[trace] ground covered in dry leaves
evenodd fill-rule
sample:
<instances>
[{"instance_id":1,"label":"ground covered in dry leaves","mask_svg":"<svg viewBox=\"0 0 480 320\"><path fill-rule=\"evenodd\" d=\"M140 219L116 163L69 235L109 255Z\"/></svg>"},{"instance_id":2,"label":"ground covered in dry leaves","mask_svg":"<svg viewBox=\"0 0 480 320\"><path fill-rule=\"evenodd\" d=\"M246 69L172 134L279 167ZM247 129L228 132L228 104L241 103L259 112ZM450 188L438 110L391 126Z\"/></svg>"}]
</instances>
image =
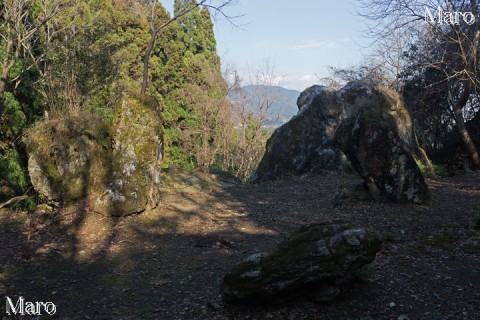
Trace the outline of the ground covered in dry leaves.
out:
<instances>
[{"instance_id":1,"label":"ground covered in dry leaves","mask_svg":"<svg viewBox=\"0 0 480 320\"><path fill-rule=\"evenodd\" d=\"M480 319L480 232L474 228L474 216L480 214L480 175L464 175L451 178L437 178L428 180L433 199L430 205L407 205L373 202L354 196L341 200L342 190L354 190L361 180L351 175L330 174L299 177L257 185L241 185L224 188L206 184L202 188L180 187L166 191L161 205L153 211L120 219L107 218L90 212L86 206L72 206L47 214L3 211L0 215L0 295L16 299L21 295L28 301L51 301L57 305L57 319ZM369 228L381 234L385 242L374 263L365 270L363 281L354 285L331 305L317 305L305 298L286 304L256 307L223 305L219 296L219 287L225 270L253 253L268 250L300 225L337 219L346 220L357 226Z\"/></svg>"}]
</instances>

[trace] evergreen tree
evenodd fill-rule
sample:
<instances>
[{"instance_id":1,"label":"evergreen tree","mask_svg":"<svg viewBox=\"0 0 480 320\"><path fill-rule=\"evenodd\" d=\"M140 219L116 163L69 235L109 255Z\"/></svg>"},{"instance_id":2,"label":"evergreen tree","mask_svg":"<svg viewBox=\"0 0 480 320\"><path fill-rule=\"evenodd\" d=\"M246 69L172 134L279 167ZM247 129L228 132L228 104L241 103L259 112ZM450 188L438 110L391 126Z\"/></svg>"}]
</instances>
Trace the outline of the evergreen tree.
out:
<instances>
[{"instance_id":1,"label":"evergreen tree","mask_svg":"<svg viewBox=\"0 0 480 320\"><path fill-rule=\"evenodd\" d=\"M158 66L155 86L164 100L165 104L163 115L166 138L166 152L165 159L182 167L191 168L198 166L206 167L214 165L216 144L221 139L213 137L218 133L221 126L220 120L227 121L229 107L226 101L226 84L221 75L220 60L216 52L216 45L211 17L207 9L196 7L187 14L183 16L165 33L171 37L159 42L162 64ZM174 15L187 6L195 6L196 2L192 0L176 0L174 6Z\"/></svg>"},{"instance_id":2,"label":"evergreen tree","mask_svg":"<svg viewBox=\"0 0 480 320\"><path fill-rule=\"evenodd\" d=\"M147 92L160 100L164 107L162 114L165 129L166 149L165 160L191 169L197 166L208 167L215 165L221 145L226 143L226 131L230 107L226 99L226 84L221 75L220 60L217 54L213 25L209 11L194 0L175 0L175 13L179 17L171 17L159 2L128 0L97 0L75 1L58 0L50 1L22 0L24 4L34 4L33 8L28 7L28 15L21 15L25 26L18 32L25 32L38 25L34 35L16 57L5 41L0 41L0 61L15 57L15 63L1 69L9 76L2 76L0 87L0 198L22 193L28 185L28 176L26 170L26 152L22 146L21 139L24 129L41 118L47 110L50 118L67 116L79 112L90 112L98 114L107 122L111 120L115 103L124 90ZM6 16L14 11L4 9L7 2L0 0L0 31L4 37L8 35L6 23L16 21ZM153 42L153 49L149 55L149 63L145 63L146 53ZM156 31L156 41L152 41L152 29Z\"/></svg>"},{"instance_id":3,"label":"evergreen tree","mask_svg":"<svg viewBox=\"0 0 480 320\"><path fill-rule=\"evenodd\" d=\"M213 25L211 16L210 11L206 8L202 8L201 13L201 29L204 30L204 43L202 48L204 52L208 55L208 60L212 63L220 68L220 60L217 54L216 41L213 29Z\"/></svg>"},{"instance_id":4,"label":"evergreen tree","mask_svg":"<svg viewBox=\"0 0 480 320\"><path fill-rule=\"evenodd\" d=\"M0 72L1 76L0 85L0 202L5 199L23 193L28 185L29 181L26 165L27 158L24 146L22 142L22 135L27 126L36 120L41 112L38 95L32 88L33 83L39 79L34 67L40 60L37 55L42 51L37 40L39 26L42 20L39 16L39 11L34 2L28 1L8 2L0 0L0 30L2 41L0 41ZM55 13L49 12L48 17Z\"/></svg>"}]
</instances>

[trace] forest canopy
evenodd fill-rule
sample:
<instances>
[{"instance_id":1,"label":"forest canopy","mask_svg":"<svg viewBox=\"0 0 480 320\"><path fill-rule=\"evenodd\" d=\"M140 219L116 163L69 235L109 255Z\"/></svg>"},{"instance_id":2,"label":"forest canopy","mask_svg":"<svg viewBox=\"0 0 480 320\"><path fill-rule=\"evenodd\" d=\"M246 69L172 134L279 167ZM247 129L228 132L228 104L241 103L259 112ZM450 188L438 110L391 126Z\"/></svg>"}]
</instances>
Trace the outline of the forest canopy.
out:
<instances>
[{"instance_id":1,"label":"forest canopy","mask_svg":"<svg viewBox=\"0 0 480 320\"><path fill-rule=\"evenodd\" d=\"M221 13L223 18L230 19L222 10L234 1L212 2L189 0L175 0L173 13L169 14L159 1L93 0L77 1L57 0L1 0L1 25L0 64L2 75L0 85L0 182L3 198L24 192L30 183L26 169L25 130L39 120L63 118L88 113L98 116L108 125L113 119L115 105L124 91L136 92L155 97L160 102L165 144L164 167L191 168L217 168L226 170L245 178L255 165L250 165L245 169L236 162L240 156L244 156L253 138L264 137L260 126L254 125L252 137L248 139L246 129L234 129L232 122L232 107L226 98L229 88L222 75L213 27L212 13ZM260 153L250 156L255 162ZM250 119L251 124L259 122L254 119Z\"/></svg>"}]
</instances>

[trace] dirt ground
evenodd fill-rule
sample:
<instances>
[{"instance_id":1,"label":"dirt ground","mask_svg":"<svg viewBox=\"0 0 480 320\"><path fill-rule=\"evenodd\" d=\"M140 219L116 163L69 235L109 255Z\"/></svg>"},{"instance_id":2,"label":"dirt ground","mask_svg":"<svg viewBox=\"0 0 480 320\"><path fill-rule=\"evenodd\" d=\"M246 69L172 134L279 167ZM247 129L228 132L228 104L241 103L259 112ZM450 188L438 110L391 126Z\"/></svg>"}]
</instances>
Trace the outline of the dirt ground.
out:
<instances>
[{"instance_id":1,"label":"dirt ground","mask_svg":"<svg viewBox=\"0 0 480 320\"><path fill-rule=\"evenodd\" d=\"M338 174L297 177L258 185L241 185L223 188L212 185L199 188L179 188L165 192L161 205L152 211L119 219L110 218L91 213L85 205L70 206L50 213L1 212L0 217L0 296L8 296L15 300L21 295L28 301L52 301L57 307L56 316L39 318L77 319L480 319L480 231L474 229L473 216L480 213L480 175L466 175L449 178L428 179L433 201L428 205L408 205L373 202L352 197L338 201L335 197L341 189L354 189L361 181L354 176ZM363 282L354 285L330 305L318 305L306 299L271 306L224 306L218 293L224 272L231 266L254 253L268 250L301 225L338 219L347 220L354 225L377 231L384 239L383 248L367 271ZM0 316L6 315L4 301Z\"/></svg>"}]
</instances>

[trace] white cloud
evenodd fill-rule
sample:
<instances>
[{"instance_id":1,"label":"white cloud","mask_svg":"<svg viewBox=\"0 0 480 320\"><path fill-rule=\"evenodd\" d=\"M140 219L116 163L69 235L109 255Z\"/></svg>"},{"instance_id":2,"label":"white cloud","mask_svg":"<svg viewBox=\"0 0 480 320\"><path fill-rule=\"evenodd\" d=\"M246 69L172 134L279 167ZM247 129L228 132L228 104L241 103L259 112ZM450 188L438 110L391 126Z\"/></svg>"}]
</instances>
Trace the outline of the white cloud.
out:
<instances>
[{"instance_id":1,"label":"white cloud","mask_svg":"<svg viewBox=\"0 0 480 320\"><path fill-rule=\"evenodd\" d=\"M307 74L299 78L299 80L311 82L312 81L316 81L317 79L318 78L314 75L310 74Z\"/></svg>"},{"instance_id":2,"label":"white cloud","mask_svg":"<svg viewBox=\"0 0 480 320\"><path fill-rule=\"evenodd\" d=\"M318 83L318 78L316 75L312 74L306 74L302 76L287 76L285 79L284 83L284 87L301 91L305 90L306 88Z\"/></svg>"},{"instance_id":3,"label":"white cloud","mask_svg":"<svg viewBox=\"0 0 480 320\"><path fill-rule=\"evenodd\" d=\"M321 41L309 39L310 40L302 40L301 44L296 45L291 48L293 50L300 50L314 48L338 48L343 44L351 41L351 38L346 37L341 39L335 40L329 39Z\"/></svg>"},{"instance_id":4,"label":"white cloud","mask_svg":"<svg viewBox=\"0 0 480 320\"><path fill-rule=\"evenodd\" d=\"M322 46L322 42L320 42L316 40L303 40L300 44L293 47L291 48L294 50L299 50L303 49L319 47Z\"/></svg>"}]
</instances>

